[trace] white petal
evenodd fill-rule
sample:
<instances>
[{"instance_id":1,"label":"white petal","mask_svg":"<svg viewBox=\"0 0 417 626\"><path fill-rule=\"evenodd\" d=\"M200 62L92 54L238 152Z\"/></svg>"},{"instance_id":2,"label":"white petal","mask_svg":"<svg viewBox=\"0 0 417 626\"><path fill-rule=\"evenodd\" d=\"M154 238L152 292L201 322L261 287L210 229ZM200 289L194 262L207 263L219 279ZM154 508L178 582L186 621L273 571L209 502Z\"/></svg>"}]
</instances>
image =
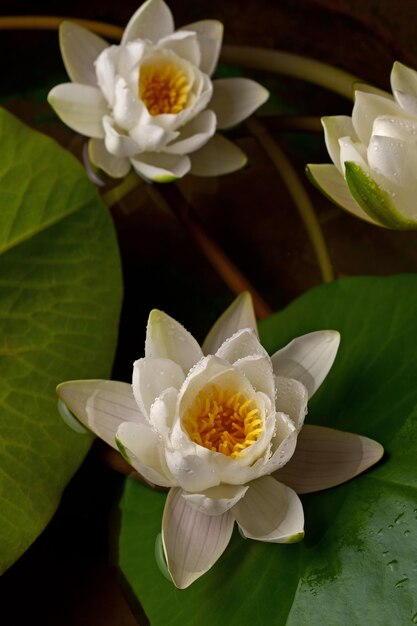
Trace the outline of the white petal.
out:
<instances>
[{"instance_id":1,"label":"white petal","mask_svg":"<svg viewBox=\"0 0 417 626\"><path fill-rule=\"evenodd\" d=\"M234 366L248 379L255 390L263 393L268 397L274 399L275 397L275 383L270 356L261 356L248 356L234 363Z\"/></svg>"},{"instance_id":2,"label":"white petal","mask_svg":"<svg viewBox=\"0 0 417 626\"><path fill-rule=\"evenodd\" d=\"M167 439L170 433L176 413L176 406L178 395L178 389L171 387L164 390L160 396L158 397L150 408L149 421L154 428L163 438Z\"/></svg>"},{"instance_id":3,"label":"white petal","mask_svg":"<svg viewBox=\"0 0 417 626\"><path fill-rule=\"evenodd\" d=\"M323 330L310 333L297 338L292 341L285 347L275 353L271 358L275 374L289 378L294 378L306 386L310 399L326 377L334 361L340 342L340 335L337 331L329 330Z\"/></svg>"},{"instance_id":4,"label":"white petal","mask_svg":"<svg viewBox=\"0 0 417 626\"><path fill-rule=\"evenodd\" d=\"M181 156L165 154L149 153L143 153L137 158L130 160L137 173L146 179L151 181L163 183L170 182L182 177L190 171L191 164L188 156Z\"/></svg>"},{"instance_id":5,"label":"white petal","mask_svg":"<svg viewBox=\"0 0 417 626\"><path fill-rule=\"evenodd\" d=\"M398 102L401 108L408 114L413 116L417 116L417 97L414 95L396 90L395 89L394 93L396 101Z\"/></svg>"},{"instance_id":6,"label":"white petal","mask_svg":"<svg viewBox=\"0 0 417 626\"><path fill-rule=\"evenodd\" d=\"M297 431L293 422L285 413L280 412L276 412L275 417L275 433L271 443L271 450L272 456L265 463L262 471L262 475L269 474L284 466L292 457L296 448L297 440Z\"/></svg>"},{"instance_id":7,"label":"white petal","mask_svg":"<svg viewBox=\"0 0 417 626\"><path fill-rule=\"evenodd\" d=\"M391 73L391 85L393 93L398 92L412 96L417 99L417 73L416 71L397 61L393 65ZM414 114L414 110L409 112ZM401 100L400 103L402 105Z\"/></svg>"},{"instance_id":8,"label":"white petal","mask_svg":"<svg viewBox=\"0 0 417 626\"><path fill-rule=\"evenodd\" d=\"M343 173L343 168L340 159L340 150L339 139L346 136L351 137L353 141L358 141L355 130L354 130L351 117L345 116L332 116L328 117L323 117L321 121L324 129L325 143L331 159L341 173Z\"/></svg>"},{"instance_id":9,"label":"white petal","mask_svg":"<svg viewBox=\"0 0 417 626\"><path fill-rule=\"evenodd\" d=\"M352 113L352 121L358 137L363 144L367 145L370 139L375 118L381 115L401 115L401 108L395 103L382 96L376 94L357 91L355 93L355 102Z\"/></svg>"},{"instance_id":10,"label":"white petal","mask_svg":"<svg viewBox=\"0 0 417 626\"><path fill-rule=\"evenodd\" d=\"M128 135L119 133L114 126L114 122L111 117L107 115L103 117L103 126L105 133L105 138L104 140L106 149L109 153L118 158L129 158L140 152L137 143L130 137Z\"/></svg>"},{"instance_id":11,"label":"white petal","mask_svg":"<svg viewBox=\"0 0 417 626\"><path fill-rule=\"evenodd\" d=\"M65 83L55 87L48 93L48 101L57 114L64 123L77 132L89 137L100 138L104 138L104 132L102 124L102 117L108 113L108 109L105 101L99 89L95 87L73 83Z\"/></svg>"},{"instance_id":12,"label":"white petal","mask_svg":"<svg viewBox=\"0 0 417 626\"><path fill-rule=\"evenodd\" d=\"M186 376L189 371L203 356L200 346L191 334L180 324L175 320L166 314L157 310L152 310L149 316L145 345L145 356L148 358L166 358L178 363Z\"/></svg>"},{"instance_id":13,"label":"white petal","mask_svg":"<svg viewBox=\"0 0 417 626\"><path fill-rule=\"evenodd\" d=\"M142 153L146 152L150 153L162 150L166 153L165 146L169 141L175 140L178 136L180 132L168 132L164 129L156 124L148 123L142 123L140 120L135 127L131 129L130 134L138 147L138 152ZM140 154L137 159L141 159Z\"/></svg>"},{"instance_id":14,"label":"white petal","mask_svg":"<svg viewBox=\"0 0 417 626\"><path fill-rule=\"evenodd\" d=\"M184 589L211 568L225 550L231 538L234 523L233 518L229 512L216 516L209 516L188 505L179 489L172 489L167 496L162 523L162 537L164 550L168 568L174 583L179 589Z\"/></svg>"},{"instance_id":15,"label":"white petal","mask_svg":"<svg viewBox=\"0 0 417 626\"><path fill-rule=\"evenodd\" d=\"M241 485L224 485L224 484L208 489L202 493L193 493L183 492L183 496L189 505L195 508L199 511L208 515L220 515L226 512L240 500L245 494L249 486Z\"/></svg>"},{"instance_id":16,"label":"white petal","mask_svg":"<svg viewBox=\"0 0 417 626\"><path fill-rule=\"evenodd\" d=\"M162 49L168 49L176 53L180 57L186 60L196 66L199 67L201 59L201 53L197 37L195 32L187 32L183 29L182 29L160 40L158 47Z\"/></svg>"},{"instance_id":17,"label":"white petal","mask_svg":"<svg viewBox=\"0 0 417 626\"><path fill-rule=\"evenodd\" d=\"M155 485L163 487L169 487L176 484L174 479L170 473L166 464L164 456L164 450L161 438L154 432L148 424L138 424L125 422L119 425L116 435L116 439L117 445L122 455L146 480Z\"/></svg>"},{"instance_id":18,"label":"white petal","mask_svg":"<svg viewBox=\"0 0 417 626\"><path fill-rule=\"evenodd\" d=\"M231 336L239 330L245 328L252 328L257 335L257 325L251 296L249 292L244 292L239 295L217 320L209 332L204 342L202 347L204 354L214 354L226 339Z\"/></svg>"},{"instance_id":19,"label":"white petal","mask_svg":"<svg viewBox=\"0 0 417 626\"><path fill-rule=\"evenodd\" d=\"M191 173L197 176L217 176L230 173L240 169L245 166L247 162L247 158L241 149L221 135L216 133L201 149L191 154Z\"/></svg>"},{"instance_id":20,"label":"white petal","mask_svg":"<svg viewBox=\"0 0 417 626\"><path fill-rule=\"evenodd\" d=\"M108 152L103 139L90 139L88 146L88 155L91 162L95 165L103 170L108 175L115 178L121 178L127 175L131 168L129 159L116 157Z\"/></svg>"},{"instance_id":21,"label":"white petal","mask_svg":"<svg viewBox=\"0 0 417 626\"><path fill-rule=\"evenodd\" d=\"M200 492L219 485L221 481L216 469L210 461L208 450L204 449L205 453L204 456L197 456L194 454L189 455L184 452L184 446L179 447L175 446L173 450L167 448L165 453L166 457L167 465L172 475L180 486L187 492Z\"/></svg>"},{"instance_id":22,"label":"white petal","mask_svg":"<svg viewBox=\"0 0 417 626\"><path fill-rule=\"evenodd\" d=\"M345 172L345 166L346 162L356 162L364 171L369 172L369 166L368 168L366 146L359 142L353 142L350 137L344 137L339 139L340 155L340 161L343 172Z\"/></svg>"},{"instance_id":23,"label":"white petal","mask_svg":"<svg viewBox=\"0 0 417 626\"><path fill-rule=\"evenodd\" d=\"M368 149L368 160L370 166L396 187L403 187L404 194L410 194L410 198L411 204L415 207L415 196L417 189L416 184L417 152L417 142L415 138L412 142L383 136L373 136Z\"/></svg>"},{"instance_id":24,"label":"white petal","mask_svg":"<svg viewBox=\"0 0 417 626\"><path fill-rule=\"evenodd\" d=\"M95 86L97 86L97 80L95 66L95 61L103 50L108 47L108 43L100 37L83 27L73 22L65 21L60 24L59 31L59 40L61 52L64 64L68 74L73 82Z\"/></svg>"},{"instance_id":25,"label":"white petal","mask_svg":"<svg viewBox=\"0 0 417 626\"><path fill-rule=\"evenodd\" d=\"M297 495L293 490L271 477L267 476L254 481L243 499L231 510L244 535L248 538L275 543L292 543L303 538L304 534L304 515L302 505Z\"/></svg>"},{"instance_id":26,"label":"white petal","mask_svg":"<svg viewBox=\"0 0 417 626\"><path fill-rule=\"evenodd\" d=\"M277 376L275 380L276 384L276 410L282 412L289 416L299 432L304 422L304 419L307 412L308 393L306 387L301 383L298 380Z\"/></svg>"},{"instance_id":27,"label":"white petal","mask_svg":"<svg viewBox=\"0 0 417 626\"><path fill-rule=\"evenodd\" d=\"M115 435L119 426L123 422L130 422L145 423L145 419L139 410L133 396L131 385L122 382L99 380L82 380L63 383L57 387L57 393L59 397L82 424L86 426L116 450Z\"/></svg>"},{"instance_id":28,"label":"white petal","mask_svg":"<svg viewBox=\"0 0 417 626\"><path fill-rule=\"evenodd\" d=\"M231 337L225 340L216 353L216 355L232 364L241 359L248 356L268 356L265 350L261 344L254 330L246 328L238 331Z\"/></svg>"},{"instance_id":29,"label":"white petal","mask_svg":"<svg viewBox=\"0 0 417 626\"><path fill-rule=\"evenodd\" d=\"M141 102L133 94L127 85L126 81L122 78L118 78L115 83L114 100L114 104L112 114L114 121L120 129L127 131L135 127L141 120L145 108Z\"/></svg>"},{"instance_id":30,"label":"white petal","mask_svg":"<svg viewBox=\"0 0 417 626\"><path fill-rule=\"evenodd\" d=\"M340 484L350 479L364 471L377 462L383 456L383 448L379 443L365 437L332 429L316 426L304 426L298 438L296 451L290 461L273 475L278 479L288 485L298 493L307 493L326 489Z\"/></svg>"},{"instance_id":31,"label":"white petal","mask_svg":"<svg viewBox=\"0 0 417 626\"><path fill-rule=\"evenodd\" d=\"M95 64L97 80L99 86L110 107L114 107L115 85L116 84L117 68L121 51L120 46L113 45L106 48L98 57Z\"/></svg>"},{"instance_id":32,"label":"white petal","mask_svg":"<svg viewBox=\"0 0 417 626\"><path fill-rule=\"evenodd\" d=\"M163 149L165 153L178 154L188 154L200 149L214 134L216 129L216 116L211 110L204 110L182 128L178 138Z\"/></svg>"},{"instance_id":33,"label":"white petal","mask_svg":"<svg viewBox=\"0 0 417 626\"><path fill-rule=\"evenodd\" d=\"M309 164L307 167L307 173L310 179L330 200L357 217L370 223L376 224L358 204L353 197L349 189L343 176L334 165L322 164Z\"/></svg>"},{"instance_id":34,"label":"white petal","mask_svg":"<svg viewBox=\"0 0 417 626\"><path fill-rule=\"evenodd\" d=\"M213 94L210 104L210 108L216 113L217 119L217 127L220 129L228 128L237 124L248 117L269 98L269 93L263 86L252 80L244 78L226 78L213 81Z\"/></svg>"},{"instance_id":35,"label":"white petal","mask_svg":"<svg viewBox=\"0 0 417 626\"><path fill-rule=\"evenodd\" d=\"M201 55L200 70L211 77L217 65L222 43L223 33L223 24L216 20L202 20L197 22L183 26L181 30L189 31L193 31L197 33L201 51Z\"/></svg>"},{"instance_id":36,"label":"white petal","mask_svg":"<svg viewBox=\"0 0 417 626\"><path fill-rule=\"evenodd\" d=\"M417 140L417 119L405 116L379 116L374 122L372 134L374 136L382 136L414 142Z\"/></svg>"},{"instance_id":37,"label":"white petal","mask_svg":"<svg viewBox=\"0 0 417 626\"><path fill-rule=\"evenodd\" d=\"M156 42L162 38L172 33L174 29L174 21L170 10L163 0L146 0L139 8L130 19L124 31L121 42L123 47L127 42L137 39L147 39Z\"/></svg>"},{"instance_id":38,"label":"white petal","mask_svg":"<svg viewBox=\"0 0 417 626\"><path fill-rule=\"evenodd\" d=\"M185 377L182 368L178 364L171 360L166 358L151 358L149 357L137 360L134 364L133 375L133 393L140 409L149 418L151 407L157 398L167 389L171 387L179 390L184 381Z\"/></svg>"}]
</instances>

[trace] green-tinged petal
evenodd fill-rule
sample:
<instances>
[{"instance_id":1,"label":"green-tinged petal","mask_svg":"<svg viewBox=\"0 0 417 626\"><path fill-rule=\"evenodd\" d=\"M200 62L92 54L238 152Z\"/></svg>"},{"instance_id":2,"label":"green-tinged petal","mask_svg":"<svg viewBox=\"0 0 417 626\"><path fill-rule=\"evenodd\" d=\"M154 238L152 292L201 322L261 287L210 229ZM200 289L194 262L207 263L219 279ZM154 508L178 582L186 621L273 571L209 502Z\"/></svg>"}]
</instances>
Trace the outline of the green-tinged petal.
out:
<instances>
[{"instance_id":1,"label":"green-tinged petal","mask_svg":"<svg viewBox=\"0 0 417 626\"><path fill-rule=\"evenodd\" d=\"M189 505L195 508L199 511L207 515L220 515L224 513L234 506L247 492L249 486L243 485L226 485L222 484L211 488L202 493L191 493L183 492L183 498L187 501Z\"/></svg>"},{"instance_id":2,"label":"green-tinged petal","mask_svg":"<svg viewBox=\"0 0 417 626\"><path fill-rule=\"evenodd\" d=\"M248 117L269 98L269 93L263 86L252 80L244 78L226 78L213 81L213 94L210 104L210 108L216 113L217 119L217 127L220 129L228 128L237 124Z\"/></svg>"},{"instance_id":3,"label":"green-tinged petal","mask_svg":"<svg viewBox=\"0 0 417 626\"><path fill-rule=\"evenodd\" d=\"M308 392L306 386L297 380L280 376L277 376L275 380L276 392L276 410L282 412L289 416L298 432L303 425L305 416L307 412Z\"/></svg>"},{"instance_id":4,"label":"green-tinged petal","mask_svg":"<svg viewBox=\"0 0 417 626\"><path fill-rule=\"evenodd\" d=\"M308 493L333 487L349 480L367 469L379 461L383 454L383 447L372 439L354 434L323 427L305 425L299 436L295 453L288 463L274 474L276 479L288 485L298 493Z\"/></svg>"},{"instance_id":5,"label":"green-tinged petal","mask_svg":"<svg viewBox=\"0 0 417 626\"><path fill-rule=\"evenodd\" d=\"M216 352L216 355L232 364L239 360L249 356L267 356L267 353L260 343L257 334L253 328L246 328L238 331L231 336L227 338Z\"/></svg>"},{"instance_id":6,"label":"green-tinged petal","mask_svg":"<svg viewBox=\"0 0 417 626\"><path fill-rule=\"evenodd\" d=\"M164 551L169 571L176 586L181 589L186 588L211 568L224 551L228 544L232 535L234 520L229 511L221 515L207 515L190 506L183 497L181 489L171 489L167 497L162 522L162 534Z\"/></svg>"},{"instance_id":7,"label":"green-tinged petal","mask_svg":"<svg viewBox=\"0 0 417 626\"><path fill-rule=\"evenodd\" d=\"M258 335L256 319L253 306L252 298L249 292L244 292L239 295L217 320L209 332L202 346L204 354L214 354L226 339L241 329L248 328L252 328Z\"/></svg>"},{"instance_id":8,"label":"green-tinged petal","mask_svg":"<svg viewBox=\"0 0 417 626\"><path fill-rule=\"evenodd\" d=\"M295 339L282 349L277 351L271 358L275 374L279 376L296 379L306 386L310 399L323 382L334 362L340 342L340 334L332 329L309 333Z\"/></svg>"},{"instance_id":9,"label":"green-tinged petal","mask_svg":"<svg viewBox=\"0 0 417 626\"><path fill-rule=\"evenodd\" d=\"M158 310L152 310L149 316L145 345L145 356L148 358L164 358L172 360L178 364L186 375L193 366L202 358L203 354L198 343L190 333L178 322L163 312Z\"/></svg>"},{"instance_id":10,"label":"green-tinged petal","mask_svg":"<svg viewBox=\"0 0 417 626\"><path fill-rule=\"evenodd\" d=\"M170 154L189 154L202 148L207 141L214 135L216 128L216 117L213 111L206 109L199 114L192 120L182 128L179 138L172 142L164 148L164 152Z\"/></svg>"},{"instance_id":11,"label":"green-tinged petal","mask_svg":"<svg viewBox=\"0 0 417 626\"><path fill-rule=\"evenodd\" d=\"M142 155L131 159L131 163L138 174L146 179L154 182L167 183L183 177L190 170L191 164L190 160L188 156L175 155L159 153L143 153Z\"/></svg>"},{"instance_id":12,"label":"green-tinged petal","mask_svg":"<svg viewBox=\"0 0 417 626\"><path fill-rule=\"evenodd\" d=\"M174 29L174 21L170 10L163 0L146 0L139 8L130 19L124 31L121 42L122 46L133 40L138 39L150 40L154 43L171 34Z\"/></svg>"},{"instance_id":13,"label":"green-tinged petal","mask_svg":"<svg viewBox=\"0 0 417 626\"><path fill-rule=\"evenodd\" d=\"M325 164L308 164L306 168L306 172L309 179L317 188L333 202L353 215L365 221L375 224L375 220L370 217L358 204L353 197L344 178L335 165Z\"/></svg>"},{"instance_id":14,"label":"green-tinged petal","mask_svg":"<svg viewBox=\"0 0 417 626\"><path fill-rule=\"evenodd\" d=\"M398 104L389 100L385 97L374 93L367 93L360 91L355 91L355 101L352 113L352 119L353 125L360 140L363 144L368 145L372 132L373 123L376 118L381 115L402 115L402 110Z\"/></svg>"},{"instance_id":15,"label":"green-tinged petal","mask_svg":"<svg viewBox=\"0 0 417 626\"><path fill-rule=\"evenodd\" d=\"M151 429L150 425L143 423L141 424L129 422L125 422L119 425L115 438L117 446L125 460L129 463L150 483L163 487L169 487L176 484L166 465L162 441L156 432Z\"/></svg>"},{"instance_id":16,"label":"green-tinged petal","mask_svg":"<svg viewBox=\"0 0 417 626\"><path fill-rule=\"evenodd\" d=\"M245 166L247 162L247 158L243 151L233 143L217 133L200 149L190 155L191 161L191 173L197 176L217 176L230 173L240 169Z\"/></svg>"},{"instance_id":17,"label":"green-tinged petal","mask_svg":"<svg viewBox=\"0 0 417 626\"><path fill-rule=\"evenodd\" d=\"M293 490L269 476L265 476L251 483L248 491L243 498L235 505L231 511L245 537L262 541L276 543L292 543L302 539L304 535L304 515L302 505L297 495Z\"/></svg>"},{"instance_id":18,"label":"green-tinged petal","mask_svg":"<svg viewBox=\"0 0 417 626\"><path fill-rule=\"evenodd\" d=\"M59 30L59 40L61 52L64 64L68 74L73 82L89 85L97 86L97 77L94 63L100 54L109 45L105 40L83 27L73 22L65 21L61 23Z\"/></svg>"},{"instance_id":19,"label":"green-tinged petal","mask_svg":"<svg viewBox=\"0 0 417 626\"><path fill-rule=\"evenodd\" d=\"M216 20L203 20L182 26L181 30L197 32L198 40L200 45L201 53L200 70L211 77L217 65L222 43L223 33L223 24Z\"/></svg>"},{"instance_id":20,"label":"green-tinged petal","mask_svg":"<svg viewBox=\"0 0 417 626\"><path fill-rule=\"evenodd\" d=\"M73 83L65 83L55 87L48 93L48 101L57 114L64 123L77 132L89 137L100 138L104 138L104 131L102 123L102 117L108 113L108 108L103 96L98 88L92 86Z\"/></svg>"},{"instance_id":21,"label":"green-tinged petal","mask_svg":"<svg viewBox=\"0 0 417 626\"><path fill-rule=\"evenodd\" d=\"M402 215L394 204L392 197L389 193L382 189L371 176L361 169L357 163L347 162L345 165L345 174L347 183L352 194L355 199L368 214L373 219L386 227L399 230L404 229L416 229L417 225L417 221L406 218Z\"/></svg>"},{"instance_id":22,"label":"green-tinged petal","mask_svg":"<svg viewBox=\"0 0 417 626\"><path fill-rule=\"evenodd\" d=\"M321 121L324 129L325 143L331 159L341 173L343 172L343 167L340 158L340 150L339 139L346 136L351 137L354 141L358 141L355 130L354 130L351 117L347 116L331 116L327 117L323 117Z\"/></svg>"},{"instance_id":23,"label":"green-tinged petal","mask_svg":"<svg viewBox=\"0 0 417 626\"><path fill-rule=\"evenodd\" d=\"M144 422L145 418L139 410L134 398L131 385L123 382L99 380L83 380L79 381L71 381L60 384L57 388L58 396L79 421L116 450L115 435L119 426L123 422Z\"/></svg>"},{"instance_id":24,"label":"green-tinged petal","mask_svg":"<svg viewBox=\"0 0 417 626\"><path fill-rule=\"evenodd\" d=\"M121 178L127 175L131 168L130 160L122 157L116 157L108 152L103 139L91 139L88 143L88 156L92 164L98 167L111 177L117 178Z\"/></svg>"},{"instance_id":25,"label":"green-tinged petal","mask_svg":"<svg viewBox=\"0 0 417 626\"><path fill-rule=\"evenodd\" d=\"M132 386L134 395L139 407L144 414L149 417L151 408L157 398L168 388L173 387L179 390L185 378L184 372L180 365L172 360L165 358L147 358L138 360L134 363L133 378Z\"/></svg>"}]
</instances>

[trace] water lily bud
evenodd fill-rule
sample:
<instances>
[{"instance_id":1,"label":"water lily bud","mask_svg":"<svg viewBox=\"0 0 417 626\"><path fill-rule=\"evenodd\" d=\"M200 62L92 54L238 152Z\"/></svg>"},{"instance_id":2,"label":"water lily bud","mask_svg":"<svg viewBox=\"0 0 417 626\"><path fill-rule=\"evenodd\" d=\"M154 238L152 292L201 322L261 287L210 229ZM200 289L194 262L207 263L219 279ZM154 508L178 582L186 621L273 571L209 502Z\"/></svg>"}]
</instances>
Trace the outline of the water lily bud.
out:
<instances>
[{"instance_id":1,"label":"water lily bud","mask_svg":"<svg viewBox=\"0 0 417 626\"><path fill-rule=\"evenodd\" d=\"M354 215L371 223L394 229L417 229L417 179L415 174L417 163L417 72L396 61L391 72L392 94L362 85L356 91L352 117L344 116L326 117L322 119L327 149L334 165L307 165L307 172L311 179L329 198Z\"/></svg>"}]
</instances>

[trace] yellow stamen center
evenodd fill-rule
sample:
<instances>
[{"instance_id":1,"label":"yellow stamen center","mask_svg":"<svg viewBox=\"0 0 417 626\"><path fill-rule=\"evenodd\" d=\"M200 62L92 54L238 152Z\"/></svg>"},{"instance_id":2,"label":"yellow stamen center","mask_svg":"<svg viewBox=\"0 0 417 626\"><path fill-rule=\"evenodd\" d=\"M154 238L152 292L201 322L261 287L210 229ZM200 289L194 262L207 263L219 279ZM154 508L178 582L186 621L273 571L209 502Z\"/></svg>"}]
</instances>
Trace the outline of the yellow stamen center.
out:
<instances>
[{"instance_id":1,"label":"yellow stamen center","mask_svg":"<svg viewBox=\"0 0 417 626\"><path fill-rule=\"evenodd\" d=\"M189 93L191 88L185 71L174 63L160 58L159 60L145 63L140 67L139 90L139 96L146 106L150 114L154 116L161 114L176 114L180 112L187 106L189 98Z\"/></svg>"},{"instance_id":2,"label":"yellow stamen center","mask_svg":"<svg viewBox=\"0 0 417 626\"><path fill-rule=\"evenodd\" d=\"M229 388L225 389L214 384L200 391L184 419L183 424L192 441L210 450L224 454L233 458L239 457L243 451L257 441L263 430L263 425L257 408L253 399L245 397L242 393Z\"/></svg>"}]
</instances>

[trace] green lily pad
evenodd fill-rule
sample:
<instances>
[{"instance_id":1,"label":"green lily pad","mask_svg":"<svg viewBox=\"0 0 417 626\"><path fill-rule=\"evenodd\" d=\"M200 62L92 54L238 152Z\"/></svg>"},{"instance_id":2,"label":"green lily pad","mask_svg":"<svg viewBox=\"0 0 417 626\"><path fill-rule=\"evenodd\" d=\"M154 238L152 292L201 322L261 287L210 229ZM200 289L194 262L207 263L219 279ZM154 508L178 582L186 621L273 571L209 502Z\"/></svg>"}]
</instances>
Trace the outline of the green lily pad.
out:
<instances>
[{"instance_id":1,"label":"green lily pad","mask_svg":"<svg viewBox=\"0 0 417 626\"><path fill-rule=\"evenodd\" d=\"M375 624L382 625L417 623L417 474L416 470L417 448L417 275L403 275L387 278L358 278L339 281L311 290L260 325L263 344L271 353L294 337L310 331L329 328L341 330L342 343L333 369L311 402L307 419L309 424L319 424L366 435L380 441L386 448L384 460L365 474L344 485L324 492L302 497L306 520L304 541L294 545L273 545L242 539L237 532L223 555L211 570L187 589L180 591L164 578L156 565L153 546L160 528L165 496L132 481L127 480L121 503L121 531L119 545L119 563L127 582L142 605L153 626L200 625L223 624L245 626L256 624L327 626Z\"/></svg>"},{"instance_id":2,"label":"green lily pad","mask_svg":"<svg viewBox=\"0 0 417 626\"><path fill-rule=\"evenodd\" d=\"M4 110L0 110L0 135L2 148L0 154L0 328L0 573L16 560L44 528L56 509L63 489L82 461L91 444L91 437L72 432L58 415L55 388L60 381L76 378L109 376L116 343L121 299L121 273L117 242L110 217L96 190L75 158L50 139L30 129Z\"/></svg>"}]
</instances>

